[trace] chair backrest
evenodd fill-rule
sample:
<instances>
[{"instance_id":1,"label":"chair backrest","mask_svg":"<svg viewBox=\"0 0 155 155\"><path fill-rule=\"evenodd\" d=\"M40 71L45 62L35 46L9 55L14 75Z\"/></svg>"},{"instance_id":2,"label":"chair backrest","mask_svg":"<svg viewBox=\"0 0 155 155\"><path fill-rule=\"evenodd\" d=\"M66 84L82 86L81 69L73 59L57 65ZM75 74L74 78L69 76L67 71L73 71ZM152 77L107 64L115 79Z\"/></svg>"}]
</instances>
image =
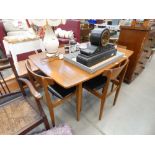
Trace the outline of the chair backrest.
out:
<instances>
[{"instance_id":1,"label":"chair backrest","mask_svg":"<svg viewBox=\"0 0 155 155\"><path fill-rule=\"evenodd\" d=\"M127 59L120 64L119 64L119 66L115 68L111 69L111 77L110 77L113 80L113 79L116 79L118 76L121 76L120 78L124 78L125 72L126 72L126 68L127 68L128 62L130 61ZM122 77L123 76L123 77Z\"/></svg>"},{"instance_id":2,"label":"chair backrest","mask_svg":"<svg viewBox=\"0 0 155 155\"><path fill-rule=\"evenodd\" d=\"M109 70L110 74L109 78L111 79L109 80L113 80L116 79L120 74L121 78L125 78L124 77L126 71L127 65L129 61L130 60L126 59L121 63L119 64L115 67Z\"/></svg>"},{"instance_id":3,"label":"chair backrest","mask_svg":"<svg viewBox=\"0 0 155 155\"><path fill-rule=\"evenodd\" d=\"M28 59L29 56L34 54L38 54L38 53L42 52L41 48L40 50L30 51L25 53L19 54L17 54L17 61L20 61Z\"/></svg>"},{"instance_id":4,"label":"chair backrest","mask_svg":"<svg viewBox=\"0 0 155 155\"><path fill-rule=\"evenodd\" d=\"M51 85L54 83L52 79L51 78L40 75L36 74L38 73L33 72L30 61L28 60L27 59L25 66L26 64L26 68L28 72L29 77L33 85L35 86L34 81L35 80L41 85L43 86L46 82L47 83Z\"/></svg>"},{"instance_id":5,"label":"chair backrest","mask_svg":"<svg viewBox=\"0 0 155 155\"><path fill-rule=\"evenodd\" d=\"M0 95L2 98L2 95L9 93L10 93L10 90L5 80L5 76L4 78L2 71L4 71L6 69L10 68L11 66L8 61L8 59L0 59Z\"/></svg>"},{"instance_id":6,"label":"chair backrest","mask_svg":"<svg viewBox=\"0 0 155 155\"><path fill-rule=\"evenodd\" d=\"M108 70L105 70L103 74L103 76L106 76L107 78L107 80L103 90L101 91L104 93L103 98L106 94L107 95L109 84L111 80L115 80L113 81L117 82L118 85L121 86L121 84L123 81L125 75L129 60L127 59L125 59L125 60L113 68ZM120 78L117 78L118 77Z\"/></svg>"},{"instance_id":7,"label":"chair backrest","mask_svg":"<svg viewBox=\"0 0 155 155\"><path fill-rule=\"evenodd\" d=\"M49 85L53 85L54 83L53 79L51 79L51 78L36 74L36 73L32 71L31 65L29 61L30 60L27 60L25 66L26 64L26 70L27 68L29 78L33 86L36 88L35 83L36 80L37 82L38 83L43 87L45 95L47 102L49 105L50 107L50 96L48 91L48 87Z\"/></svg>"},{"instance_id":8,"label":"chair backrest","mask_svg":"<svg viewBox=\"0 0 155 155\"><path fill-rule=\"evenodd\" d=\"M13 43L14 44L10 43L6 42L8 41L3 40L3 42L6 52L6 54L9 54L11 52L14 62L18 62L17 61L28 59L27 58L30 54L34 53L39 50L44 51L45 51L44 44L43 46L43 41L41 39L37 39L35 40L28 41Z\"/></svg>"},{"instance_id":9,"label":"chair backrest","mask_svg":"<svg viewBox=\"0 0 155 155\"><path fill-rule=\"evenodd\" d=\"M18 75L12 60L11 54L8 58L0 59L0 98L1 100L0 105L2 101L2 99L3 99L9 96L11 97L13 95L18 94L22 92L22 89L20 84L18 83L19 84L19 88L21 88L20 90L15 91L11 91L11 89L10 89L5 75L7 75L8 71L8 69L12 69L13 72L17 81L18 81L17 78L18 80Z\"/></svg>"},{"instance_id":10,"label":"chair backrest","mask_svg":"<svg viewBox=\"0 0 155 155\"><path fill-rule=\"evenodd\" d=\"M34 87L35 87L35 85L34 80L35 80L41 85L43 85L43 79L44 77L39 75L32 71L31 65L29 61L30 60L27 60L25 65L28 73L29 78Z\"/></svg>"}]
</instances>

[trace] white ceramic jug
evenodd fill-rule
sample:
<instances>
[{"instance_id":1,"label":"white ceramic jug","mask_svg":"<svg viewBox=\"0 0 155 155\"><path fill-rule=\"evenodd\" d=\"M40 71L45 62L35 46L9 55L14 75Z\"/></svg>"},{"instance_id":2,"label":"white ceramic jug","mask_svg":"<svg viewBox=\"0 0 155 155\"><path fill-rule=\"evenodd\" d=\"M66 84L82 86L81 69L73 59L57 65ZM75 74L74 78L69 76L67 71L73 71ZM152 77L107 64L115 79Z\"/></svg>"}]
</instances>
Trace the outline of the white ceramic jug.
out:
<instances>
[{"instance_id":1,"label":"white ceramic jug","mask_svg":"<svg viewBox=\"0 0 155 155\"><path fill-rule=\"evenodd\" d=\"M44 39L43 40L44 46L48 53L53 54L57 52L59 46L59 42L58 39L52 29L51 26L47 25L46 27Z\"/></svg>"}]
</instances>

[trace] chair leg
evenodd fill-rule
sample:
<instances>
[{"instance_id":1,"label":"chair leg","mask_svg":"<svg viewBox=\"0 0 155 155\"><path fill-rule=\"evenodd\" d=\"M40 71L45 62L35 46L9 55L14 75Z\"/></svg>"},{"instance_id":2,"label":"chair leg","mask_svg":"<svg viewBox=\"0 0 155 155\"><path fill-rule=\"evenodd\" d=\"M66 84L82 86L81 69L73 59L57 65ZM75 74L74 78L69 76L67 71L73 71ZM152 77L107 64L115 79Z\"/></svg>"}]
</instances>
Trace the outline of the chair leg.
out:
<instances>
[{"instance_id":1,"label":"chair leg","mask_svg":"<svg viewBox=\"0 0 155 155\"><path fill-rule=\"evenodd\" d=\"M99 116L99 120L101 120L103 113L104 106L105 102L105 98L101 99L100 112Z\"/></svg>"},{"instance_id":2,"label":"chair leg","mask_svg":"<svg viewBox=\"0 0 155 155\"><path fill-rule=\"evenodd\" d=\"M111 92L113 91L114 87L114 85L116 84L112 83Z\"/></svg>"},{"instance_id":3,"label":"chair leg","mask_svg":"<svg viewBox=\"0 0 155 155\"><path fill-rule=\"evenodd\" d=\"M50 126L46 116L44 116L43 121L44 121L44 125L46 129L46 130L50 129Z\"/></svg>"},{"instance_id":4,"label":"chair leg","mask_svg":"<svg viewBox=\"0 0 155 155\"><path fill-rule=\"evenodd\" d=\"M50 110L50 115L52 123L52 126L55 127L55 120L54 111L52 107Z\"/></svg>"},{"instance_id":5,"label":"chair leg","mask_svg":"<svg viewBox=\"0 0 155 155\"><path fill-rule=\"evenodd\" d=\"M119 86L116 91L114 99L113 106L115 105L117 100L120 89L120 86Z\"/></svg>"},{"instance_id":6,"label":"chair leg","mask_svg":"<svg viewBox=\"0 0 155 155\"><path fill-rule=\"evenodd\" d=\"M46 129L46 130L50 129L50 126L48 120L44 111L39 100L37 99L36 98L36 102L38 106L38 108L42 117L43 117L43 122Z\"/></svg>"}]
</instances>

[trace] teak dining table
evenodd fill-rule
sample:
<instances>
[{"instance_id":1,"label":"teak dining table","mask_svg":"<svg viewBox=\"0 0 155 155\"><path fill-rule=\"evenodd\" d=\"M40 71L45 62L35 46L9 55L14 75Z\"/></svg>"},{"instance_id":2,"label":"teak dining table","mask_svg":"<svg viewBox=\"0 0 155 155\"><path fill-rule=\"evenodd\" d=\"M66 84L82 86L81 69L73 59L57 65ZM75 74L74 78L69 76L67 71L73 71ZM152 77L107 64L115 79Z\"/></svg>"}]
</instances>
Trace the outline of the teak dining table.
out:
<instances>
[{"instance_id":1,"label":"teak dining table","mask_svg":"<svg viewBox=\"0 0 155 155\"><path fill-rule=\"evenodd\" d=\"M87 72L68 62L62 59L56 58L47 58L44 52L41 53L29 56L29 58L34 65L39 69L46 75L50 77L57 83L63 87L65 88L69 88L75 86L76 86L77 107L77 119L79 122L80 118L80 114L82 103L82 83L90 79L95 77L104 72L104 70L112 68L131 56L133 52L133 51L121 48L117 48L117 50L125 54L125 56L117 60L117 61L106 66L92 74ZM59 48L59 52L65 53L64 52L64 48Z\"/></svg>"}]
</instances>

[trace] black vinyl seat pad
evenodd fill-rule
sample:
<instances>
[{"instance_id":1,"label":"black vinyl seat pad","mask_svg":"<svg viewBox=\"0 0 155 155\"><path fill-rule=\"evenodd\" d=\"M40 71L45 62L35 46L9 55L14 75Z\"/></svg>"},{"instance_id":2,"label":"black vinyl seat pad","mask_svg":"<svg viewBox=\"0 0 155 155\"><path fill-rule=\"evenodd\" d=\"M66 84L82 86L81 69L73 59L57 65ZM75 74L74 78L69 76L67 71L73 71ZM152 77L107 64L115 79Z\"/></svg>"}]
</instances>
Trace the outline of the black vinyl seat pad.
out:
<instances>
[{"instance_id":1,"label":"black vinyl seat pad","mask_svg":"<svg viewBox=\"0 0 155 155\"><path fill-rule=\"evenodd\" d=\"M98 90L104 87L107 80L107 77L100 75L90 80L83 83L83 87L86 88L93 89L91 90L95 89Z\"/></svg>"},{"instance_id":2,"label":"black vinyl seat pad","mask_svg":"<svg viewBox=\"0 0 155 155\"><path fill-rule=\"evenodd\" d=\"M54 95L59 98L62 99L66 96L74 92L75 92L76 88L77 87L74 87L66 89L56 83L53 85L48 86L48 90Z\"/></svg>"}]
</instances>

